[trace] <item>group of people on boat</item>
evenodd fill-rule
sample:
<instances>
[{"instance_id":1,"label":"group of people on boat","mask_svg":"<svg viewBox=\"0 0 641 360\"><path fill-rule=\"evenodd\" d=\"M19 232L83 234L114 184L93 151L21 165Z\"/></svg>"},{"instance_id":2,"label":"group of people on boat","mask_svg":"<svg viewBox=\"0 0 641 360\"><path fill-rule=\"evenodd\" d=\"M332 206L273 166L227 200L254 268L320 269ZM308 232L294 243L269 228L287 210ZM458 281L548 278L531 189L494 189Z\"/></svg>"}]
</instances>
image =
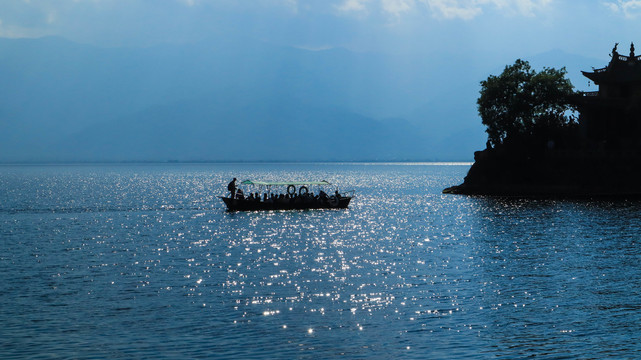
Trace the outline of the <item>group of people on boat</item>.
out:
<instances>
[{"instance_id":1,"label":"group of people on boat","mask_svg":"<svg viewBox=\"0 0 641 360\"><path fill-rule=\"evenodd\" d=\"M322 190L319 190L319 194L315 195L312 191L311 193L306 186L301 186L296 192L296 187L293 185L288 185L286 193L275 194L271 192L264 192L262 195L258 192L252 192L245 196L243 190L237 187L236 183L237 179L234 178L228 185L229 197L230 199L241 200L259 203L282 205L297 203L312 203L316 202L331 205L338 205L341 198L340 194L337 189L334 194L335 195L330 196Z\"/></svg>"}]
</instances>

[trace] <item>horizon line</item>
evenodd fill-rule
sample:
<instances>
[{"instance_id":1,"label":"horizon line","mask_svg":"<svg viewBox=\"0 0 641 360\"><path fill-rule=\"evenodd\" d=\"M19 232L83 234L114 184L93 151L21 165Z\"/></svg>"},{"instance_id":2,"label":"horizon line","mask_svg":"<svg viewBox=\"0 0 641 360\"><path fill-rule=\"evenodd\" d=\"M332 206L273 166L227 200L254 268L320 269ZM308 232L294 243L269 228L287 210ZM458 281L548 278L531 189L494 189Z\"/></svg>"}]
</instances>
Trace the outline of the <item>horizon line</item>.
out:
<instances>
[{"instance_id":1,"label":"horizon line","mask_svg":"<svg viewBox=\"0 0 641 360\"><path fill-rule=\"evenodd\" d=\"M448 161L426 160L323 160L302 160L298 161L292 160L262 160L206 161L179 161L175 160L161 161L146 161L141 161L14 161L0 161L0 166L41 166L50 165L52 166L59 165L138 165L150 164L163 165L208 164L347 164L364 165L373 164L377 165L396 164L419 165L472 165L474 161Z\"/></svg>"}]
</instances>

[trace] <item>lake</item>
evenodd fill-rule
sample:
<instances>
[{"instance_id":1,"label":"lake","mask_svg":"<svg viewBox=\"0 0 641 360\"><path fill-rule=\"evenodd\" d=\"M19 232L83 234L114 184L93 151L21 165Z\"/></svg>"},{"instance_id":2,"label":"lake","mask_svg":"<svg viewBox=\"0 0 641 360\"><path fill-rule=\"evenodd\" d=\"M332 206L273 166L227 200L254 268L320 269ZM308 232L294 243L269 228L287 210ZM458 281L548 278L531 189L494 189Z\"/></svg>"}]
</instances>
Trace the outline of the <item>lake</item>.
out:
<instances>
[{"instance_id":1,"label":"lake","mask_svg":"<svg viewBox=\"0 0 641 360\"><path fill-rule=\"evenodd\" d=\"M0 359L56 358L387 359L423 359L606 358L641 358L641 201L531 200L443 195L441 189L461 183L470 164L380 163L266 164L0 165ZM227 212L217 196L226 194L226 185L232 178L263 180L327 180L357 194L348 209L268 212Z\"/></svg>"}]
</instances>

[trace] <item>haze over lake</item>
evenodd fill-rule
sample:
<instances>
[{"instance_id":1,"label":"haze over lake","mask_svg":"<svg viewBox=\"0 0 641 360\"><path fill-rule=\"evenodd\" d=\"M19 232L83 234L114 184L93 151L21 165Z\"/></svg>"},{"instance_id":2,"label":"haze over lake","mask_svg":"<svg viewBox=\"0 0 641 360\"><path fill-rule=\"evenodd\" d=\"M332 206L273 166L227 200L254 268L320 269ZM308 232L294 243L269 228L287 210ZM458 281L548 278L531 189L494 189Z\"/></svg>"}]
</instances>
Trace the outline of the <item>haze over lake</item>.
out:
<instances>
[{"instance_id":1,"label":"haze over lake","mask_svg":"<svg viewBox=\"0 0 641 360\"><path fill-rule=\"evenodd\" d=\"M585 3L543 0L500 1L334 0L328 2L268 0L255 3L201 0L172 0L154 7L138 0L124 3L107 0L84 2L65 0L52 4L40 1L0 3L0 74L5 80L0 86L0 162L203 161L472 161L474 151L484 148L486 136L475 106L480 82L520 57L537 66L567 67L572 83L582 91L591 87L579 72L606 64L613 43L635 41L635 4L628 1ZM603 28L593 26L594 17L604 21Z\"/></svg>"}]
</instances>

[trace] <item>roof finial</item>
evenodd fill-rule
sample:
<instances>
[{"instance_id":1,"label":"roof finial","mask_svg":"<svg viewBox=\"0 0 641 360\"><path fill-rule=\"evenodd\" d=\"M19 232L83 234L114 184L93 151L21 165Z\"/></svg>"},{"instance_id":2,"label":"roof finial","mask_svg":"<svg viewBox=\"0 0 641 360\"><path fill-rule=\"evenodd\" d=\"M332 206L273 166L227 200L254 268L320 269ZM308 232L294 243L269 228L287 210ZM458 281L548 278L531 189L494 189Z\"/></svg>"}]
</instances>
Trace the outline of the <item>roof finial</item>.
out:
<instances>
[{"instance_id":1,"label":"roof finial","mask_svg":"<svg viewBox=\"0 0 641 360\"><path fill-rule=\"evenodd\" d=\"M618 41L616 44L615 42L615 45L612 51L612 53L613 57L619 54L617 52L618 43L619 45Z\"/></svg>"},{"instance_id":2,"label":"roof finial","mask_svg":"<svg viewBox=\"0 0 641 360\"><path fill-rule=\"evenodd\" d=\"M635 52L634 52L635 50L633 42L631 43L630 52L630 57L633 57L631 58L635 57Z\"/></svg>"}]
</instances>

